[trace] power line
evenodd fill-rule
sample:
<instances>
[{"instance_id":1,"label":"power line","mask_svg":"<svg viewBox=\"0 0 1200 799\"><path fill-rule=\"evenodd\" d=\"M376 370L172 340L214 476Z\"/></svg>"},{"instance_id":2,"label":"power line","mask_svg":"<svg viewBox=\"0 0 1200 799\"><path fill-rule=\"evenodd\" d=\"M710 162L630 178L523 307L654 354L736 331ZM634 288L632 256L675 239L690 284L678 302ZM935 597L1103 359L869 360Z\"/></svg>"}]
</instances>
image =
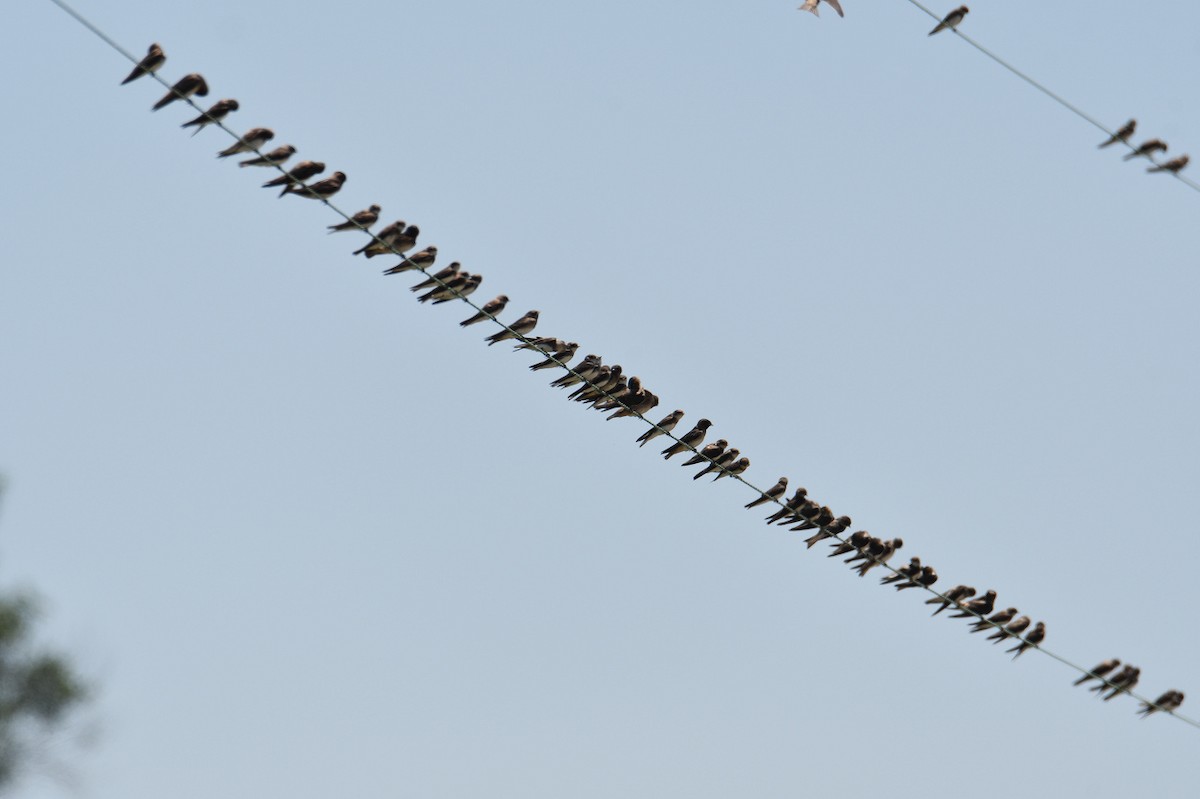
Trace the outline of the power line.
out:
<instances>
[{"instance_id":1,"label":"power line","mask_svg":"<svg viewBox=\"0 0 1200 799\"><path fill-rule=\"evenodd\" d=\"M1022 80L1074 114L1111 137L1115 135L1115 132L1081 109L979 43L955 27L951 31L968 44ZM1177 172L1168 172L1174 177L1196 191L1200 191L1200 183L1197 183ZM942 18L916 0L906 0L935 20L940 22ZM1136 146L1125 140L1121 140L1131 151L1136 150ZM1146 155L1148 159L1157 166L1162 166L1152 155Z\"/></svg>"},{"instance_id":2,"label":"power line","mask_svg":"<svg viewBox=\"0 0 1200 799\"><path fill-rule=\"evenodd\" d=\"M210 116L190 97L175 91L172 85L155 72L147 74L200 113L223 131L259 156L264 156L260 149L252 146L221 121ZM1120 688L1105 677L1098 675L1039 644L1028 641L1025 635L1009 633L1007 638L1026 643L1031 648L1043 653L1080 673L1096 679L1106 686ZM140 60L120 46L89 21L61 0L49 0L59 7L136 65ZM365 227L355 222L351 216L324 197L316 197L321 202L397 256L409 263L408 257L389 242L385 242ZM454 288L449 288L455 299L462 301L508 332L522 343L531 342L530 338L516 331ZM544 354L554 363L608 399L620 403L620 399L601 387L550 352ZM996 630L1004 630L1004 626L951 600L933 588L918 584L927 593L959 608ZM634 411L634 415L650 427L696 454L703 455L698 448L687 443L641 413ZM1200 730L1200 722L1161 706L1147 698L1128 690L1122 691L1136 700L1161 710ZM745 485L761 497L767 493L740 474L730 473L729 476ZM415 268L442 288L448 288L445 281L414 264ZM830 532L823 526L817 527L829 537L843 544L848 541L838 533ZM790 511L783 497L769 498L778 507ZM899 570L886 561L881 566L894 574L900 575ZM286 176L289 171L279 164L271 163L272 167ZM701 456L710 463L714 462L712 458ZM1102 129L1099 123L1089 120Z\"/></svg>"}]
</instances>

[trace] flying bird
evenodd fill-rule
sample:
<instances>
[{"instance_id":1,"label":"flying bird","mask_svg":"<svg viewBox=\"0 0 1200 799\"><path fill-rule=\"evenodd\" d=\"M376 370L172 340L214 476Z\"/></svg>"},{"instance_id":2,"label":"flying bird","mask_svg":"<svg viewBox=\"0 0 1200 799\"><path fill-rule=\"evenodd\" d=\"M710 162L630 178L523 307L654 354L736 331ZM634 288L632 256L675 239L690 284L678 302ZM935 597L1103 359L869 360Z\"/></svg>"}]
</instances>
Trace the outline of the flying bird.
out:
<instances>
[{"instance_id":1,"label":"flying bird","mask_svg":"<svg viewBox=\"0 0 1200 799\"><path fill-rule=\"evenodd\" d=\"M1073 685L1078 686L1092 679L1102 679L1116 668L1121 665L1121 661L1116 658L1111 658L1100 663L1091 669L1090 673L1084 675L1075 681Z\"/></svg>"},{"instance_id":2,"label":"flying bird","mask_svg":"<svg viewBox=\"0 0 1200 799\"><path fill-rule=\"evenodd\" d=\"M780 478L775 485L765 491L757 498L744 506L747 510L766 503L776 501L786 492L788 484L788 478L785 476Z\"/></svg>"},{"instance_id":3,"label":"flying bird","mask_svg":"<svg viewBox=\"0 0 1200 799\"><path fill-rule=\"evenodd\" d=\"M692 448L696 448L703 442L707 431L712 425L710 420L701 418L692 429L676 442L662 451L664 459L668 460L675 455Z\"/></svg>"},{"instance_id":4,"label":"flying bird","mask_svg":"<svg viewBox=\"0 0 1200 799\"><path fill-rule=\"evenodd\" d=\"M1149 167L1146 171L1149 173L1166 172L1177 174L1188 165L1190 158L1187 154L1185 154L1163 163Z\"/></svg>"},{"instance_id":5,"label":"flying bird","mask_svg":"<svg viewBox=\"0 0 1200 799\"><path fill-rule=\"evenodd\" d=\"M963 20L969 12L968 6L963 5L949 13L928 35L931 36L945 29L955 29Z\"/></svg>"},{"instance_id":6,"label":"flying bird","mask_svg":"<svg viewBox=\"0 0 1200 799\"><path fill-rule=\"evenodd\" d=\"M488 313L493 317L498 316L505 308L509 300L507 296L502 294L484 304L481 311L461 322L459 326L466 327L488 319Z\"/></svg>"},{"instance_id":7,"label":"flying bird","mask_svg":"<svg viewBox=\"0 0 1200 799\"><path fill-rule=\"evenodd\" d=\"M1046 635L1046 631L1044 623L1039 621L1031 631L1014 647L1005 651L1010 652L1015 652L1014 656L1014 660L1030 648L1040 645L1044 640Z\"/></svg>"},{"instance_id":8,"label":"flying bird","mask_svg":"<svg viewBox=\"0 0 1200 799\"><path fill-rule=\"evenodd\" d=\"M1157 711L1162 710L1168 712L1172 712L1178 708L1183 703L1185 696L1183 692L1175 690L1168 690L1152 703L1144 702L1138 712L1144 718Z\"/></svg>"},{"instance_id":9,"label":"flying bird","mask_svg":"<svg viewBox=\"0 0 1200 799\"><path fill-rule=\"evenodd\" d=\"M355 213L349 220L339 224L331 225L327 227L330 233L359 229L369 229L378 219L381 209L380 205L374 204L367 209Z\"/></svg>"},{"instance_id":10,"label":"flying bird","mask_svg":"<svg viewBox=\"0 0 1200 799\"><path fill-rule=\"evenodd\" d=\"M1131 119L1120 128L1107 140L1098 145L1098 148L1103 148L1118 142L1128 142L1129 137L1135 132L1137 122L1136 119Z\"/></svg>"},{"instance_id":11,"label":"flying bird","mask_svg":"<svg viewBox=\"0 0 1200 799\"><path fill-rule=\"evenodd\" d=\"M819 17L819 6L822 1L826 3L835 10L839 17L844 17L844 13L841 7L839 0L804 0L804 4L798 8L799 10L808 11Z\"/></svg>"},{"instance_id":12,"label":"flying bird","mask_svg":"<svg viewBox=\"0 0 1200 799\"><path fill-rule=\"evenodd\" d=\"M1158 151L1165 152L1168 150L1168 145L1160 139L1151 139L1141 144L1133 151L1124 156L1123 160L1130 160L1134 158L1143 156L1150 157L1153 153Z\"/></svg>"},{"instance_id":13,"label":"flying bird","mask_svg":"<svg viewBox=\"0 0 1200 799\"><path fill-rule=\"evenodd\" d=\"M242 135L240 140L218 153L218 158L226 158L237 154L249 152L260 149L266 142L274 138L274 132L267 128L253 128Z\"/></svg>"},{"instance_id":14,"label":"flying bird","mask_svg":"<svg viewBox=\"0 0 1200 799\"><path fill-rule=\"evenodd\" d=\"M540 311L532 310L508 326L509 329L502 330L486 338L489 347L496 343L519 336L524 337L536 327Z\"/></svg>"},{"instance_id":15,"label":"flying bird","mask_svg":"<svg viewBox=\"0 0 1200 799\"><path fill-rule=\"evenodd\" d=\"M239 162L239 168L246 167L272 167L282 165L297 151L293 145L283 145L272 150L262 156L249 159ZM281 185L287 181L282 181L267 185ZM320 171L324 171L324 164L320 164ZM319 162L306 162L310 164Z\"/></svg>"},{"instance_id":16,"label":"flying bird","mask_svg":"<svg viewBox=\"0 0 1200 799\"><path fill-rule=\"evenodd\" d=\"M149 46L146 56L142 59L128 76L120 84L125 85L136 79L144 74L149 74L157 72L165 63L166 59L164 52L159 44L154 43Z\"/></svg>"},{"instance_id":17,"label":"flying bird","mask_svg":"<svg viewBox=\"0 0 1200 799\"><path fill-rule=\"evenodd\" d=\"M217 101L199 116L181 125L182 128L194 127L193 136L205 127L221 121L232 112L238 110L240 104L234 99L223 99Z\"/></svg>"},{"instance_id":18,"label":"flying bird","mask_svg":"<svg viewBox=\"0 0 1200 799\"><path fill-rule=\"evenodd\" d=\"M207 95L209 91L206 81L199 73L190 73L179 80L172 87L152 108L153 111L159 110L178 99L185 99L194 95L202 97Z\"/></svg>"},{"instance_id":19,"label":"flying bird","mask_svg":"<svg viewBox=\"0 0 1200 799\"><path fill-rule=\"evenodd\" d=\"M658 422L656 426L650 428L640 435L636 440L640 447L644 446L647 442L666 432L668 433L672 431L685 414L683 410L679 409L673 411Z\"/></svg>"}]
</instances>

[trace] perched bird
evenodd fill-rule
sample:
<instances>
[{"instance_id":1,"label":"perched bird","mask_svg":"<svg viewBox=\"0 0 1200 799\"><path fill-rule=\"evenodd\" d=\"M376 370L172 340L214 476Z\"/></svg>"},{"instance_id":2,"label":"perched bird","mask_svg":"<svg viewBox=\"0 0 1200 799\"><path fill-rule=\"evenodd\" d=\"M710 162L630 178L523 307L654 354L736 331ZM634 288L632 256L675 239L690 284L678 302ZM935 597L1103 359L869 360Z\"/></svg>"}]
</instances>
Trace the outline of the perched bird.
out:
<instances>
[{"instance_id":1,"label":"perched bird","mask_svg":"<svg viewBox=\"0 0 1200 799\"><path fill-rule=\"evenodd\" d=\"M826 557L836 557L852 551L860 551L870 543L873 539L869 532L864 530L854 532L845 542L839 542L838 546Z\"/></svg>"},{"instance_id":2,"label":"perched bird","mask_svg":"<svg viewBox=\"0 0 1200 799\"><path fill-rule=\"evenodd\" d=\"M662 451L664 459L668 460L675 455L692 448L698 447L703 441L707 431L712 425L710 420L701 418L692 429L676 442Z\"/></svg>"},{"instance_id":3,"label":"perched bird","mask_svg":"<svg viewBox=\"0 0 1200 799\"><path fill-rule=\"evenodd\" d=\"M324 200L339 192L346 180L346 174L337 170L332 176L308 185L297 183L286 186L280 196L291 193L295 196L319 200Z\"/></svg>"},{"instance_id":4,"label":"perched bird","mask_svg":"<svg viewBox=\"0 0 1200 799\"><path fill-rule=\"evenodd\" d=\"M640 447L644 446L647 442L666 432L668 433L672 431L685 414L683 410L678 409L673 411L658 422L655 426L648 429L636 439Z\"/></svg>"},{"instance_id":5,"label":"perched bird","mask_svg":"<svg viewBox=\"0 0 1200 799\"><path fill-rule=\"evenodd\" d=\"M1088 673L1074 681L1073 685L1078 686L1092 679L1102 679L1116 668L1121 665L1121 661L1115 657L1104 661L1097 665Z\"/></svg>"},{"instance_id":6,"label":"perched bird","mask_svg":"<svg viewBox=\"0 0 1200 799\"><path fill-rule=\"evenodd\" d=\"M1187 154L1185 154L1163 163L1149 167L1146 171L1149 173L1166 172L1177 174L1188 165L1190 158Z\"/></svg>"},{"instance_id":7,"label":"perched bird","mask_svg":"<svg viewBox=\"0 0 1200 799\"><path fill-rule=\"evenodd\" d=\"M846 530L852 522L851 517L843 515L819 525L820 529L805 541L807 548L810 548L820 541L840 534ZM833 515L830 510L829 515ZM822 511L827 510L823 508Z\"/></svg>"},{"instance_id":8,"label":"perched bird","mask_svg":"<svg viewBox=\"0 0 1200 799\"><path fill-rule=\"evenodd\" d=\"M558 348L552 353L553 358L547 358L540 362L529 367L531 371L536 371L544 369L555 368L569 363L572 359L577 351L579 345L574 342L564 342L562 347Z\"/></svg>"},{"instance_id":9,"label":"perched bird","mask_svg":"<svg viewBox=\"0 0 1200 799\"><path fill-rule=\"evenodd\" d=\"M788 478L785 476L780 478L775 485L765 491L757 498L744 506L747 510L763 504L776 501L786 492L788 484Z\"/></svg>"},{"instance_id":10,"label":"perched bird","mask_svg":"<svg viewBox=\"0 0 1200 799\"><path fill-rule=\"evenodd\" d=\"M292 186L324 172L326 166L324 162L314 161L302 161L283 174L261 185L265 188L279 186L283 186L280 197L287 193Z\"/></svg>"},{"instance_id":11,"label":"perched bird","mask_svg":"<svg viewBox=\"0 0 1200 799\"><path fill-rule=\"evenodd\" d=\"M935 569L930 566L925 566L916 581L916 585L908 584L897 586L897 591L916 586L917 585L928 588L937 583L939 577Z\"/></svg>"},{"instance_id":12,"label":"perched bird","mask_svg":"<svg viewBox=\"0 0 1200 799\"><path fill-rule=\"evenodd\" d=\"M125 85L136 79L144 74L149 74L157 72L165 63L166 57L163 50L156 42L149 46L146 56L142 59L128 76L120 84Z\"/></svg>"},{"instance_id":13,"label":"perched bird","mask_svg":"<svg viewBox=\"0 0 1200 799\"><path fill-rule=\"evenodd\" d=\"M796 512L805 502L807 497L807 490L803 487L798 487L790 498L785 502L783 507L775 511L767 517L764 517L768 524L773 524L777 523L785 524L797 519ZM788 521L781 521L786 517L790 517Z\"/></svg>"},{"instance_id":14,"label":"perched bird","mask_svg":"<svg viewBox=\"0 0 1200 799\"><path fill-rule=\"evenodd\" d=\"M977 593L974 587L963 585L958 585L951 589L943 597L936 597L926 600L926 604L940 604L941 606L935 610L931 616L935 616L948 608L952 603L957 606L962 600L971 598Z\"/></svg>"},{"instance_id":15,"label":"perched bird","mask_svg":"<svg viewBox=\"0 0 1200 799\"><path fill-rule=\"evenodd\" d=\"M819 4L823 1L833 8L840 17L844 17L844 13L841 7L839 0L804 0L804 4L797 9L801 10L808 11L819 17Z\"/></svg>"},{"instance_id":16,"label":"perched bird","mask_svg":"<svg viewBox=\"0 0 1200 799\"><path fill-rule=\"evenodd\" d=\"M516 344L513 350L535 350L547 355L566 343L561 339L550 336L537 336Z\"/></svg>"},{"instance_id":17,"label":"perched bird","mask_svg":"<svg viewBox=\"0 0 1200 799\"><path fill-rule=\"evenodd\" d=\"M963 5L949 13L928 35L931 36L945 29L955 29L963 20L969 12L968 6Z\"/></svg>"},{"instance_id":18,"label":"perched bird","mask_svg":"<svg viewBox=\"0 0 1200 799\"><path fill-rule=\"evenodd\" d=\"M369 229L378 219L381 209L380 205L372 204L369 208L355 213L349 220L338 224L326 226L330 233L359 229Z\"/></svg>"},{"instance_id":19,"label":"perched bird","mask_svg":"<svg viewBox=\"0 0 1200 799\"><path fill-rule=\"evenodd\" d=\"M440 300L444 297L453 297L455 292L465 287L472 276L470 273L460 271L452 277L446 281L444 286L435 286L426 293L418 297L418 301L422 303L432 300Z\"/></svg>"},{"instance_id":20,"label":"perched bird","mask_svg":"<svg viewBox=\"0 0 1200 799\"><path fill-rule=\"evenodd\" d=\"M1133 151L1124 156L1123 160L1130 160L1134 158L1143 156L1148 157L1154 153L1160 151L1165 153L1168 149L1167 144L1159 139L1151 139L1141 144Z\"/></svg>"},{"instance_id":21,"label":"perched bird","mask_svg":"<svg viewBox=\"0 0 1200 799\"><path fill-rule=\"evenodd\" d=\"M291 145L283 145L272 150L262 156L249 159L239 162L239 168L246 167L268 167L280 166L296 153L296 148ZM318 171L323 171L325 165L320 163L321 169ZM279 182L272 185L283 185ZM306 162L310 164L319 162Z\"/></svg>"},{"instance_id":22,"label":"perched bird","mask_svg":"<svg viewBox=\"0 0 1200 799\"><path fill-rule=\"evenodd\" d=\"M745 472L750 467L750 460L745 457L741 457L736 461L723 469L714 477L713 482L724 477L731 477L739 475Z\"/></svg>"},{"instance_id":23,"label":"perched bird","mask_svg":"<svg viewBox=\"0 0 1200 799\"><path fill-rule=\"evenodd\" d=\"M502 294L484 304L481 311L464 321L460 322L460 326L466 327L477 323L486 320L489 314L493 317L498 316L505 308L509 300L507 296Z\"/></svg>"},{"instance_id":24,"label":"perched bird","mask_svg":"<svg viewBox=\"0 0 1200 799\"><path fill-rule=\"evenodd\" d=\"M707 445L681 465L685 467L690 466L706 460L714 460L723 453L728 445L728 441L724 439L720 439Z\"/></svg>"},{"instance_id":25,"label":"perched bird","mask_svg":"<svg viewBox=\"0 0 1200 799\"><path fill-rule=\"evenodd\" d=\"M1098 145L1098 148L1103 148L1118 142L1127 142L1130 137L1135 131L1137 122L1136 119L1131 119L1120 128L1107 140Z\"/></svg>"},{"instance_id":26,"label":"perched bird","mask_svg":"<svg viewBox=\"0 0 1200 799\"><path fill-rule=\"evenodd\" d=\"M967 618L974 615L983 616L992 613L997 593L993 590L989 590L981 597L965 603L959 602L958 606L963 609L958 613L952 615L951 618Z\"/></svg>"},{"instance_id":27,"label":"perched bird","mask_svg":"<svg viewBox=\"0 0 1200 799\"><path fill-rule=\"evenodd\" d=\"M516 321L508 325L508 329L503 330L487 337L490 346L501 341L520 336L524 337L536 327L540 312L532 309Z\"/></svg>"},{"instance_id":28,"label":"perched bird","mask_svg":"<svg viewBox=\"0 0 1200 799\"><path fill-rule=\"evenodd\" d=\"M379 255L402 254L407 252L415 246L420 232L419 227L415 225L407 225L401 220L386 227L369 243L353 254L362 254L369 258Z\"/></svg>"},{"instance_id":29,"label":"perched bird","mask_svg":"<svg viewBox=\"0 0 1200 799\"><path fill-rule=\"evenodd\" d=\"M1030 617L1026 616L1020 616L1008 624L1002 629L995 631L992 635L988 636L988 640L992 640L995 644L1012 636L1017 635L1025 631L1032 623Z\"/></svg>"},{"instance_id":30,"label":"perched bird","mask_svg":"<svg viewBox=\"0 0 1200 799\"><path fill-rule=\"evenodd\" d=\"M979 619L972 623L970 632L975 633L996 626L1002 627L1016 617L1018 613L1018 609L1010 607L1004 610L996 612L986 619Z\"/></svg>"},{"instance_id":31,"label":"perched bird","mask_svg":"<svg viewBox=\"0 0 1200 799\"><path fill-rule=\"evenodd\" d=\"M567 371L567 373L557 378L550 383L551 386L560 388L592 380L598 375L603 367L600 356L593 354L587 354L579 364Z\"/></svg>"},{"instance_id":32,"label":"perched bird","mask_svg":"<svg viewBox=\"0 0 1200 799\"><path fill-rule=\"evenodd\" d=\"M454 300L468 297L475 292L482 283L483 277L481 274L471 274L466 281L461 287L457 288L456 292L448 293L443 289L433 293L433 305L443 304Z\"/></svg>"},{"instance_id":33,"label":"perched bird","mask_svg":"<svg viewBox=\"0 0 1200 799\"><path fill-rule=\"evenodd\" d=\"M179 99L185 99L194 95L202 97L207 95L209 90L206 81L199 73L190 73L179 80L172 87L151 109L155 111L160 109Z\"/></svg>"},{"instance_id":34,"label":"perched bird","mask_svg":"<svg viewBox=\"0 0 1200 799\"><path fill-rule=\"evenodd\" d=\"M888 562L897 550L903 546L903 541L899 538L883 541L878 547L873 540L865 551L868 557L857 569L859 576L863 577L874 567Z\"/></svg>"},{"instance_id":35,"label":"perched bird","mask_svg":"<svg viewBox=\"0 0 1200 799\"><path fill-rule=\"evenodd\" d=\"M240 140L218 153L218 158L226 158L237 154L249 152L260 149L266 142L274 138L274 133L268 128L253 128L242 135Z\"/></svg>"},{"instance_id":36,"label":"perched bird","mask_svg":"<svg viewBox=\"0 0 1200 799\"><path fill-rule=\"evenodd\" d=\"M409 257L395 266L383 271L384 275L393 274L398 274L406 271L417 270L424 271L433 265L436 259L437 252L437 248L431 245Z\"/></svg>"},{"instance_id":37,"label":"perched bird","mask_svg":"<svg viewBox=\"0 0 1200 799\"><path fill-rule=\"evenodd\" d=\"M434 287L446 282L461 272L461 263L455 261L428 278L411 287L409 291L416 292Z\"/></svg>"},{"instance_id":38,"label":"perched bird","mask_svg":"<svg viewBox=\"0 0 1200 799\"><path fill-rule=\"evenodd\" d=\"M217 101L199 116L181 125L182 128L195 127L194 135L207 126L221 121L232 112L238 110L240 104L234 99L223 99Z\"/></svg>"},{"instance_id":39,"label":"perched bird","mask_svg":"<svg viewBox=\"0 0 1200 799\"><path fill-rule=\"evenodd\" d=\"M616 409L606 420L630 417L647 413L659 404L658 396L644 389L635 396L626 398L624 406Z\"/></svg>"},{"instance_id":40,"label":"perched bird","mask_svg":"<svg viewBox=\"0 0 1200 799\"><path fill-rule=\"evenodd\" d=\"M817 513L810 516L805 514L800 514L806 518L791 530L800 531L824 527L834 520L833 511L827 506L823 506L818 509Z\"/></svg>"},{"instance_id":41,"label":"perched bird","mask_svg":"<svg viewBox=\"0 0 1200 799\"><path fill-rule=\"evenodd\" d=\"M1015 652L1014 656L1014 660L1030 648L1040 645L1044 640L1046 635L1046 631L1044 623L1039 621L1031 631L1014 647L1005 651L1010 652Z\"/></svg>"},{"instance_id":42,"label":"perched bird","mask_svg":"<svg viewBox=\"0 0 1200 799\"><path fill-rule=\"evenodd\" d=\"M912 557L908 565L900 567L895 573L881 578L880 585L887 585L902 581L909 581L913 580L920 574L922 567L921 561L919 557Z\"/></svg>"},{"instance_id":43,"label":"perched bird","mask_svg":"<svg viewBox=\"0 0 1200 799\"><path fill-rule=\"evenodd\" d=\"M1089 689L1101 695L1107 690L1111 688L1108 694L1104 697L1104 701L1109 701L1120 693L1130 691L1136 686L1140 679L1140 668L1133 666L1127 665L1106 683L1102 683Z\"/></svg>"},{"instance_id":44,"label":"perched bird","mask_svg":"<svg viewBox=\"0 0 1200 799\"><path fill-rule=\"evenodd\" d=\"M570 374L561 379L573 379L572 386L576 383L581 384L567 397L572 400L577 400L579 396L589 391L591 397L602 396L598 393L614 383L613 375L616 374L615 382L620 380L621 369L620 365L609 366L598 363L595 371L590 377L574 380L575 376Z\"/></svg>"},{"instance_id":45,"label":"perched bird","mask_svg":"<svg viewBox=\"0 0 1200 799\"><path fill-rule=\"evenodd\" d=\"M1182 705L1185 697L1183 692L1175 690L1168 690L1152 703L1144 702L1138 712L1144 718L1157 711L1162 710L1168 712L1172 712Z\"/></svg>"},{"instance_id":46,"label":"perched bird","mask_svg":"<svg viewBox=\"0 0 1200 799\"><path fill-rule=\"evenodd\" d=\"M697 480L706 475L722 469L736 459L740 452L737 448L731 448L716 455L703 469L693 476L693 480Z\"/></svg>"}]
</instances>

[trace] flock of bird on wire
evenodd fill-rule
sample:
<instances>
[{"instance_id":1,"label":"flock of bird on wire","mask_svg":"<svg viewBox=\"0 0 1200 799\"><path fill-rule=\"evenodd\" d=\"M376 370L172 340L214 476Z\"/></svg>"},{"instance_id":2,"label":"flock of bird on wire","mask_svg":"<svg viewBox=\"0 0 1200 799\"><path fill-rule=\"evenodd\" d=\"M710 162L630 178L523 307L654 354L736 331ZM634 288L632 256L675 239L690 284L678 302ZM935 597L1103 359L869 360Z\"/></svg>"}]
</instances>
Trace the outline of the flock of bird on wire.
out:
<instances>
[{"instance_id":1,"label":"flock of bird on wire","mask_svg":"<svg viewBox=\"0 0 1200 799\"><path fill-rule=\"evenodd\" d=\"M620 364L605 365L599 355L587 354L575 367L567 367L580 345L551 337L530 337L538 322L539 311L531 310L487 339L489 345L516 339L515 349L539 352L546 358L528 368L535 371L560 367L568 370L549 385L572 389L569 398L615 418L643 416L659 404L659 399L635 376L626 376ZM904 543L900 538L882 539L861 530L840 538L851 526L850 516L840 516L811 498L802 486L784 501L789 479L781 477L776 484L744 507L748 509L771 503L781 506L766 518L768 524L787 525L794 531L816 531L805 541L809 549L825 539L834 539L830 557L848 556L845 560L860 577L889 562ZM481 285L482 275L467 273L457 261L431 275L427 272L435 263L437 248L430 245L413 254L420 231L417 227L398 220L372 235L368 229L378 221L382 207L374 204L342 223L328 226L329 233L361 229L373 238L353 254L369 258L379 255L401 255L404 260L382 272L387 276L417 270L427 277L410 288L414 292L425 291L417 300L439 304L469 296ZM991 631L988 639L998 644L1011 638L1018 642L1008 650L1015 658L1046 640L1046 626L1011 607L995 611L997 591L989 590L977 598L975 587L959 585L925 602L937 606L932 616L954 606L952 617L973 619L970 632ZM712 481L743 474L751 462L723 438L703 445L712 422L704 418L660 453L667 460L690 451L694 454L682 465L700 467L692 479L712 475ZM324 162L302 161L262 187L281 187L280 197L288 194L313 199L327 199L342 189L347 177L341 172L313 183L304 182L324 172ZM1096 679L1099 684L1090 688L1107 701L1134 688L1140 679L1140 668L1128 665L1109 677L1121 664L1115 659L1103 661L1074 684ZM879 581L900 591L918 587L929 589L939 580L936 570L917 557ZM157 111L176 100L207 96L209 89L202 75L193 72L178 80L152 108ZM275 137L269 128L254 128L243 134L237 142L217 154L221 158L256 152ZM194 129L193 135L207 126L221 121L239 108L237 100L223 99L181 127ZM239 162L239 167L281 167L297 150L285 145ZM147 54L121 84L158 71L167 59L159 44L151 44ZM640 446L675 429L684 416L684 410L674 410L636 439ZM464 328L500 316L509 302L503 293L483 305L482 310L459 323ZM1145 716L1159 710L1172 711L1183 703L1184 693L1171 690L1152 703L1143 703L1139 712ZM807 0L815 14L819 0ZM837 0L825 0L840 12ZM952 28L962 18L942 24Z\"/></svg>"},{"instance_id":2,"label":"flock of bird on wire","mask_svg":"<svg viewBox=\"0 0 1200 799\"><path fill-rule=\"evenodd\" d=\"M1135 147L1129 140L1135 132L1137 123L1135 119L1130 119L1107 140L1098 146L1102 148L1119 142L1130 146L1131 152L1125 155L1123 160L1127 161L1139 157L1151 158L1157 152L1167 153L1168 145L1160 139L1150 139ZM942 19L928 35L931 36L947 29L955 30L969 12L969 8L965 4L953 10ZM1164 172L1177 174L1189 164L1190 158L1187 153L1160 164L1156 163L1146 169L1148 173ZM805 0L798 10L809 11L819 17L819 6L823 2L830 6L841 17L845 17L839 0Z\"/></svg>"}]
</instances>

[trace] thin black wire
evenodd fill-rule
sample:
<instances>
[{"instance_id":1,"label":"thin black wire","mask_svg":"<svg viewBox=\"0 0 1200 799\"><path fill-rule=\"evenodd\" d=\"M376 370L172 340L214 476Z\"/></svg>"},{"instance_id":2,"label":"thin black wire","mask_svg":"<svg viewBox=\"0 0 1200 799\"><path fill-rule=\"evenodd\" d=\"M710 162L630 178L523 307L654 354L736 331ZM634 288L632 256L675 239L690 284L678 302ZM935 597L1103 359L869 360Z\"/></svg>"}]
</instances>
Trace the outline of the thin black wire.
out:
<instances>
[{"instance_id":1,"label":"thin black wire","mask_svg":"<svg viewBox=\"0 0 1200 799\"><path fill-rule=\"evenodd\" d=\"M1077 671L1096 679L1111 687L1118 687L1108 680L1040 645L1028 641L1023 635L1010 633L1008 638L1020 641ZM120 46L61 0L50 0L136 65L140 60ZM220 120L214 119L191 98L174 91L173 86L155 72L148 75L165 87L243 145L250 145ZM406 262L409 258L389 243L385 242L326 198L318 197L320 201ZM529 343L531 339L517 332L455 289L449 288L452 294L524 343ZM546 353L547 358L601 394L605 398L619 402L619 398L599 386L551 353ZM1002 631L1004 626L962 606L929 586L918 585L928 593L969 613L985 624ZM641 413L633 412L641 421L696 454L703 455L698 448L687 443ZM1154 702L1131 691L1122 691L1135 699L1155 707L1199 729L1200 723L1173 710L1161 707ZM731 477L747 486L762 497L767 493L740 474L730 474ZM448 288L447 283L420 266L416 268L443 288ZM821 527L827 536L845 544L846 539ZM784 498L770 498L779 508L788 509ZM881 566L894 574L901 573L889 563L883 562ZM281 164L272 164L277 171L286 175L287 171ZM248 147L258 156L264 156L259 147ZM712 464L714 459L702 456Z\"/></svg>"},{"instance_id":2,"label":"thin black wire","mask_svg":"<svg viewBox=\"0 0 1200 799\"><path fill-rule=\"evenodd\" d=\"M1115 135L1114 131L1064 98L965 34L956 27L949 29L961 39L1028 84L1044 94L1065 108L1111 137ZM1168 172L1174 177L1195 190L1200 192L1200 185L1178 172ZM908 0L908 2L939 22L942 18L916 0ZM1132 151L1136 150L1136 146L1128 141L1120 141ZM1162 164L1151 155L1147 155L1148 160L1157 166Z\"/></svg>"}]
</instances>

